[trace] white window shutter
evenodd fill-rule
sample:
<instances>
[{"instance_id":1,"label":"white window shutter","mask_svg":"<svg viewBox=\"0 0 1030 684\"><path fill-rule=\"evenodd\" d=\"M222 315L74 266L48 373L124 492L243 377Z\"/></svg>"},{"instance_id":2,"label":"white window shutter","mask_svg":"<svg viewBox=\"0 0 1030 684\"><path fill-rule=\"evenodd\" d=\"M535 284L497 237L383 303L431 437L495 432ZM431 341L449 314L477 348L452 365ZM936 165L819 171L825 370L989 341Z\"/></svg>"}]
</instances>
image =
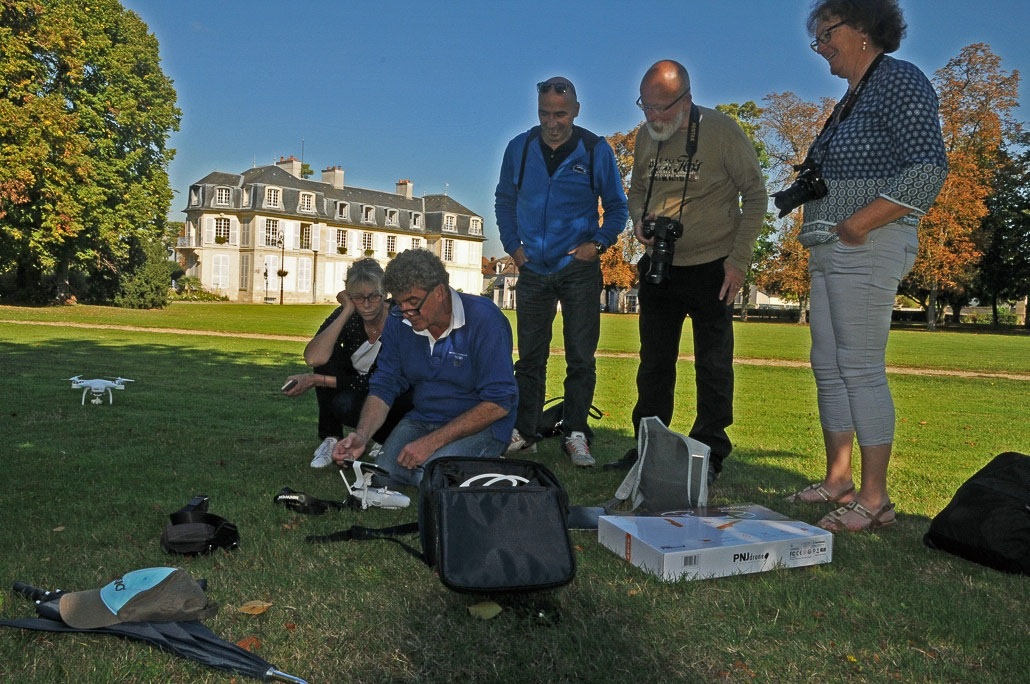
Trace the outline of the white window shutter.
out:
<instances>
[{"instance_id":1,"label":"white window shutter","mask_svg":"<svg viewBox=\"0 0 1030 684\"><path fill-rule=\"evenodd\" d=\"M214 244L214 218L205 218L204 240L204 244Z\"/></svg>"},{"instance_id":2,"label":"white window shutter","mask_svg":"<svg viewBox=\"0 0 1030 684\"><path fill-rule=\"evenodd\" d=\"M311 238L311 247L314 251L318 251L320 248L320 236L321 230L319 224L313 224L311 228L312 233Z\"/></svg>"},{"instance_id":3,"label":"white window shutter","mask_svg":"<svg viewBox=\"0 0 1030 684\"><path fill-rule=\"evenodd\" d=\"M265 236L267 228L267 219L264 220L264 225L260 226L257 232L256 246L261 247L265 247L266 243Z\"/></svg>"},{"instance_id":4,"label":"white window shutter","mask_svg":"<svg viewBox=\"0 0 1030 684\"><path fill-rule=\"evenodd\" d=\"M239 240L239 221L235 218L230 218L230 225L229 244L234 246L238 244Z\"/></svg>"},{"instance_id":5,"label":"white window shutter","mask_svg":"<svg viewBox=\"0 0 1030 684\"><path fill-rule=\"evenodd\" d=\"M292 249L296 250L300 250L300 223L291 220L290 225L292 233L292 241L287 241L286 245L292 244Z\"/></svg>"}]
</instances>

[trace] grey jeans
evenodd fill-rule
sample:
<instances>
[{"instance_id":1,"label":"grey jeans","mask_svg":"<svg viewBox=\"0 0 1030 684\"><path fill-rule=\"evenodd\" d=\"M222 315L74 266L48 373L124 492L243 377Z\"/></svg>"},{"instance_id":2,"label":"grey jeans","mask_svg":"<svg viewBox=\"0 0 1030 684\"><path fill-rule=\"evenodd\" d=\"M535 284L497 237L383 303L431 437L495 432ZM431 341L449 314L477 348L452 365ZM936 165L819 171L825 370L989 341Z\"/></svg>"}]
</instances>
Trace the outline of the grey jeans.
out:
<instances>
[{"instance_id":1,"label":"grey jeans","mask_svg":"<svg viewBox=\"0 0 1030 684\"><path fill-rule=\"evenodd\" d=\"M821 425L826 431L855 432L860 446L884 445L893 442L895 423L894 405L887 383L885 368L885 352L893 306L899 283L913 266L918 249L917 228L895 223L870 231L865 244L855 247L837 241L812 247L809 260L811 283L811 363L816 381Z\"/></svg>"}]
</instances>

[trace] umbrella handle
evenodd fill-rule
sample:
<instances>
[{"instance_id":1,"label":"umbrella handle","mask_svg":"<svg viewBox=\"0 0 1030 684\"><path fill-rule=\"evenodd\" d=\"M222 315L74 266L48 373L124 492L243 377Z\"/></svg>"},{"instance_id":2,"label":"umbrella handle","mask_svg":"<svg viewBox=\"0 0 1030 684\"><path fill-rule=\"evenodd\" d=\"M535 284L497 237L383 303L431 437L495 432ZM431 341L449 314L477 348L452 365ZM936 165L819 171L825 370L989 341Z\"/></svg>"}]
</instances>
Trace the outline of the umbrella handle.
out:
<instances>
[{"instance_id":1,"label":"umbrella handle","mask_svg":"<svg viewBox=\"0 0 1030 684\"><path fill-rule=\"evenodd\" d=\"M307 684L306 680L294 676L278 670L271 666L264 674L264 680L278 680L295 684Z\"/></svg>"}]
</instances>

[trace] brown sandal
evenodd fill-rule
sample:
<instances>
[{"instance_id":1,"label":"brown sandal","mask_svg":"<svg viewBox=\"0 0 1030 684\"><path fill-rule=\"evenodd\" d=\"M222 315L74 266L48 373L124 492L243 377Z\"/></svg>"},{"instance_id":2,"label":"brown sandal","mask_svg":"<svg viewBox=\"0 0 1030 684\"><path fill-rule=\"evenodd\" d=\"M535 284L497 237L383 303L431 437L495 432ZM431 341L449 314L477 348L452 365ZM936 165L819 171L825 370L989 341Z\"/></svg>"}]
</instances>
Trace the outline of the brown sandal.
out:
<instances>
[{"instance_id":1,"label":"brown sandal","mask_svg":"<svg viewBox=\"0 0 1030 684\"><path fill-rule=\"evenodd\" d=\"M786 501L793 503L843 503L842 499L855 492L854 485L834 497L819 483L813 483L801 490L785 498ZM821 497L821 501L816 500L812 501L802 499L801 495L809 491L814 491Z\"/></svg>"},{"instance_id":2,"label":"brown sandal","mask_svg":"<svg viewBox=\"0 0 1030 684\"><path fill-rule=\"evenodd\" d=\"M894 503L888 503L874 513L857 501L853 501L825 515L816 525L831 532L857 532L871 530L891 525L896 522L896 516L886 520L882 519L884 515L894 511ZM855 528L847 526L843 521L843 516L851 511L868 520L868 524Z\"/></svg>"}]
</instances>

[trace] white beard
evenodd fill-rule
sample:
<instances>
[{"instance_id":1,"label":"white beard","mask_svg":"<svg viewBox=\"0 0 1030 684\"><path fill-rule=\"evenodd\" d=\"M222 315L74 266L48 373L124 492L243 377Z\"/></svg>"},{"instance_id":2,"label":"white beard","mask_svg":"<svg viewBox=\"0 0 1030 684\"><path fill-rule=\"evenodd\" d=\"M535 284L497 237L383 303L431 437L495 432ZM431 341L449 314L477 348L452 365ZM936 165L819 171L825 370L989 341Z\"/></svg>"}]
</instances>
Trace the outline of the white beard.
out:
<instances>
[{"instance_id":1,"label":"white beard","mask_svg":"<svg viewBox=\"0 0 1030 684\"><path fill-rule=\"evenodd\" d=\"M686 111L682 108L673 120L665 122L651 121L647 122L647 129L653 140L657 142L663 142L668 140L676 134L682 126L686 117Z\"/></svg>"}]
</instances>

